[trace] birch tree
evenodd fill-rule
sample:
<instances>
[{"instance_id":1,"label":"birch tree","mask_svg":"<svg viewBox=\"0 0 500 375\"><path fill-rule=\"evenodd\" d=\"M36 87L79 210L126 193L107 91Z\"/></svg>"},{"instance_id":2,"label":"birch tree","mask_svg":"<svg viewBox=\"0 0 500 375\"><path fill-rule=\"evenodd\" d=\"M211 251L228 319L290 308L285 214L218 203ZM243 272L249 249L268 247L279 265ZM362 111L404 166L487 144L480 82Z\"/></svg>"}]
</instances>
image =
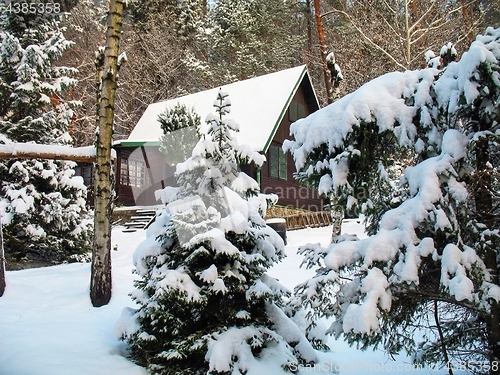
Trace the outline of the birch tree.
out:
<instances>
[{"instance_id":1,"label":"birch tree","mask_svg":"<svg viewBox=\"0 0 500 375\"><path fill-rule=\"evenodd\" d=\"M108 303L111 297L112 288L111 271L111 226L112 200L114 196L114 180L111 160L112 140L114 117L114 111L119 67L123 61L123 57L119 55L119 48L125 0L111 0L109 5L108 26L106 36L106 47L101 49L97 52L96 63L99 78L97 115L96 160L94 167L94 195L95 199L94 234L94 242L92 258L90 298L94 307L99 307Z\"/></svg>"}]
</instances>

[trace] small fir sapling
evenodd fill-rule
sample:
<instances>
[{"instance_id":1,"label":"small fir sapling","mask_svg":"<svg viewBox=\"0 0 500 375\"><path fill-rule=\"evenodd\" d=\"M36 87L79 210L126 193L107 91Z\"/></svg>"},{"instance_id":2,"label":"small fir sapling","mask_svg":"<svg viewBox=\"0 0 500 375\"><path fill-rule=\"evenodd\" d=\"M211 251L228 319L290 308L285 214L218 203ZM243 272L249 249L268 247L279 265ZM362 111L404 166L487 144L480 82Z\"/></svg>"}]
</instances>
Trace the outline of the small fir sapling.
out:
<instances>
[{"instance_id":1,"label":"small fir sapling","mask_svg":"<svg viewBox=\"0 0 500 375\"><path fill-rule=\"evenodd\" d=\"M136 361L148 367L152 374L250 374L258 372L264 363L273 374L288 373L291 363L313 363L317 361L316 352L300 327L285 312L283 305L289 293L278 281L267 274L267 269L284 257L283 241L276 232L266 225L263 216L269 200L276 197L259 194L257 182L237 169L239 164L252 162L261 165L264 160L263 156L236 142L232 134L239 126L233 121L225 118L231 106L227 93L219 91L214 106L217 113L207 116L208 130L206 136L198 142L189 159L177 165L178 188L167 188L162 191L162 199L166 206L149 229L147 239L139 246L134 255L135 272L139 275L132 298L140 307L136 310L126 308L117 325L117 333L130 344L132 355Z\"/></svg>"}]
</instances>

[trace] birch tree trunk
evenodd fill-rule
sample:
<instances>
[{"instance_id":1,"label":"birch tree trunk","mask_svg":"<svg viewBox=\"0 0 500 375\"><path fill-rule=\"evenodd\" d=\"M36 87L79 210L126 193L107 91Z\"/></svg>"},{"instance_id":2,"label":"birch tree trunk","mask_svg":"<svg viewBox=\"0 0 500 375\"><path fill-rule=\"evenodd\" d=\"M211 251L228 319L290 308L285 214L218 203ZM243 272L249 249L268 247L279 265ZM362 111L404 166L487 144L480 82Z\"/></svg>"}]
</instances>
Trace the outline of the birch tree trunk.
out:
<instances>
[{"instance_id":1,"label":"birch tree trunk","mask_svg":"<svg viewBox=\"0 0 500 375\"><path fill-rule=\"evenodd\" d=\"M103 59L97 59L96 65L102 61L102 72L100 79L99 99L97 105L97 113L96 158L94 170L94 202L95 206L94 229L94 242L92 258L90 298L94 307L99 307L105 305L110 301L112 288L111 269L111 226L112 200L114 196L113 175L111 160L112 139L114 116L115 97L117 85L118 71L119 46L125 0L111 0L109 5L108 24L106 36L106 44Z\"/></svg>"},{"instance_id":2,"label":"birch tree trunk","mask_svg":"<svg viewBox=\"0 0 500 375\"><path fill-rule=\"evenodd\" d=\"M344 212L343 210L338 208L339 207L331 207L330 209L330 213L332 221L332 230L331 243L337 243L339 238L341 234L341 229L344 216ZM333 198L332 201L333 203Z\"/></svg>"}]
</instances>

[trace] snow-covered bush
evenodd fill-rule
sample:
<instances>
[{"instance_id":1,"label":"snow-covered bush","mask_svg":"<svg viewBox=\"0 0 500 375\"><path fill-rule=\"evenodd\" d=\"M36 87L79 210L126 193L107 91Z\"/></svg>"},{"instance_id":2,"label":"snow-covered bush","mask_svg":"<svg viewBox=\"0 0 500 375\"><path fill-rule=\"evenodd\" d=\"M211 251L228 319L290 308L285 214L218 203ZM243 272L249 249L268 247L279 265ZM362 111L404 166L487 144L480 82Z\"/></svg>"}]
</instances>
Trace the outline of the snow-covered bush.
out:
<instances>
[{"instance_id":1,"label":"snow-covered bush","mask_svg":"<svg viewBox=\"0 0 500 375\"><path fill-rule=\"evenodd\" d=\"M64 100L64 92L75 86L76 82L71 76L76 72L71 68L54 66L56 62L72 43L65 39L60 24L60 14L37 14L8 11L5 7L1 9L0 20L0 143L19 142L59 145L68 145L71 141L68 130L74 114L73 109L78 103ZM23 160L11 159L0 161L0 208L3 218L6 254L21 258L40 258L57 261L83 259L90 248L92 222L86 208L87 191L82 179L74 176L74 163L48 160Z\"/></svg>"},{"instance_id":2,"label":"snow-covered bush","mask_svg":"<svg viewBox=\"0 0 500 375\"><path fill-rule=\"evenodd\" d=\"M283 311L284 297L290 294L277 280L267 275L266 270L284 256L284 241L263 220L268 200L276 197L259 195L257 182L238 170L238 164L252 162L261 165L264 160L263 156L237 144L230 132L238 129L237 124L223 117L229 112L230 101L221 90L214 105L218 114L207 116L208 134L199 141L189 159L177 165L176 174L180 188L167 188L161 192L166 207L148 230L147 239L139 246L134 255L135 271L139 276L132 298L140 307L136 310L126 308L117 325L117 333L129 342L134 359L148 368L152 374L279 374L288 372L292 364L317 362L316 352L300 327Z\"/></svg>"},{"instance_id":3,"label":"snow-covered bush","mask_svg":"<svg viewBox=\"0 0 500 375\"><path fill-rule=\"evenodd\" d=\"M348 96L292 125L291 132L296 139L284 145L293 154L299 177L315 185L320 193L335 195L338 202L348 209L355 207L361 209L368 219L370 237L359 241L344 241L325 248L309 244L301 248L310 267L321 265L315 277L299 287L302 303L313 306L326 306L317 312L337 318L329 330L336 335L344 334L348 340L363 345L380 344L392 353L405 349L414 354L420 337L412 334L424 315L431 319L427 326L439 327L442 331L435 334L424 333L423 352L430 347L445 361L447 351L465 348L464 341L483 343L481 349L466 353L491 360L500 361L500 283L499 279L500 217L499 183L500 91L500 29L487 28L485 35L479 36L458 62L452 62L443 70L429 68L417 71L394 72L375 79ZM394 193L388 171L397 167L396 162L405 167ZM458 324L453 314L469 317L468 324ZM419 358L424 358L426 353L418 352ZM331 293L337 297L332 301Z\"/></svg>"}]
</instances>

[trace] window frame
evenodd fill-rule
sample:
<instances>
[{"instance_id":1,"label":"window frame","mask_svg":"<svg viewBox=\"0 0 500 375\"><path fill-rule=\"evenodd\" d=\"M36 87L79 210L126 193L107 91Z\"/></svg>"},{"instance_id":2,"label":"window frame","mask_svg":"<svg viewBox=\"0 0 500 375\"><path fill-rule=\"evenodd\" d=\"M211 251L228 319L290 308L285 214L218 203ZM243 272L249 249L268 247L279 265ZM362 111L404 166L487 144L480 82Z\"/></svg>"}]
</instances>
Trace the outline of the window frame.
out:
<instances>
[{"instance_id":1,"label":"window frame","mask_svg":"<svg viewBox=\"0 0 500 375\"><path fill-rule=\"evenodd\" d=\"M126 158L122 158L120 166L120 184L133 187L142 187L147 184L146 165L145 161L134 159Z\"/></svg>"},{"instance_id":2,"label":"window frame","mask_svg":"<svg viewBox=\"0 0 500 375\"><path fill-rule=\"evenodd\" d=\"M281 146L276 144L271 144L269 148L269 177L280 180L284 181L288 181L288 158L286 153L284 153Z\"/></svg>"},{"instance_id":3,"label":"window frame","mask_svg":"<svg viewBox=\"0 0 500 375\"><path fill-rule=\"evenodd\" d=\"M294 122L302 118L308 117L307 116L307 114L306 105L296 100L292 100L288 108L288 115L289 121Z\"/></svg>"}]
</instances>

